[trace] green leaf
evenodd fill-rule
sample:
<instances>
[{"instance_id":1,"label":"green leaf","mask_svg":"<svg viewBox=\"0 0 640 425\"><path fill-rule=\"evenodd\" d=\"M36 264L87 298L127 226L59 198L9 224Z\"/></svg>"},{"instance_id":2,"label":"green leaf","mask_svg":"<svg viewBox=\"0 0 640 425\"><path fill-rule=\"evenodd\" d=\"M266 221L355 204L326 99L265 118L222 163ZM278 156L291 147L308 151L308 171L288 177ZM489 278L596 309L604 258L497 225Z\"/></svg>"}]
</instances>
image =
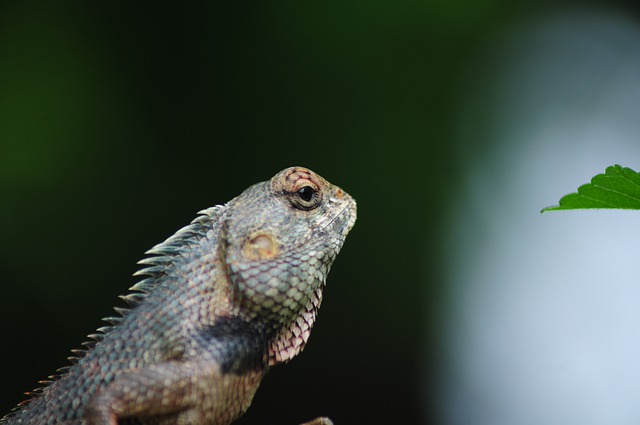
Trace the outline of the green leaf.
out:
<instances>
[{"instance_id":1,"label":"green leaf","mask_svg":"<svg viewBox=\"0 0 640 425\"><path fill-rule=\"evenodd\" d=\"M615 165L607 168L604 174L599 174L592 178L591 183L582 186L578 188L577 193L572 193L560 198L559 205L543 208L541 212L562 210L583 209L625 209L640 210L640 174L629 168L624 168L619 165Z\"/></svg>"}]
</instances>

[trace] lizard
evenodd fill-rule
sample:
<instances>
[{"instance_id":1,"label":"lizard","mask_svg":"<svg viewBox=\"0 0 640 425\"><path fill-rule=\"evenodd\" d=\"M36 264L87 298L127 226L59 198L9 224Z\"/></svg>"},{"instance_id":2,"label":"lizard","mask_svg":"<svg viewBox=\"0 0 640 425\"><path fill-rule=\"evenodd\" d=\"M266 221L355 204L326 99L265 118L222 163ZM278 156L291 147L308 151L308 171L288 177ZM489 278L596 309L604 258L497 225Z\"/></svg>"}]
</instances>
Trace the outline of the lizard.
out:
<instances>
[{"instance_id":1,"label":"lizard","mask_svg":"<svg viewBox=\"0 0 640 425\"><path fill-rule=\"evenodd\" d=\"M302 167L292 167L279 172L269 180L255 184L227 203L203 210L191 223L148 251L136 276L143 276L122 298L129 304L128 308L115 308L118 315L103 319L110 323L91 335L86 349L72 350L71 365L61 369L11 412L0 420L0 425L32 424L36 425L114 425L231 424L247 410L262 379L271 367L288 362L304 348L320 306L328 272L356 219L356 202L351 196L310 170ZM333 423L322 416L308 423L316 425Z\"/></svg>"}]
</instances>

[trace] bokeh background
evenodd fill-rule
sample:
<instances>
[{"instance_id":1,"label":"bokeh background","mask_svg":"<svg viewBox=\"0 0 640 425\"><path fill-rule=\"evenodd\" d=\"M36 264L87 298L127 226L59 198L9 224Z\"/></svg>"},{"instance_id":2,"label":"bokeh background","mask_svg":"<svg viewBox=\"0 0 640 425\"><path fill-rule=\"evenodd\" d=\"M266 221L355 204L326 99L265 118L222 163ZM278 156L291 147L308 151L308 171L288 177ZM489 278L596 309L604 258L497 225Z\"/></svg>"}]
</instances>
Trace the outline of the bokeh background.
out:
<instances>
[{"instance_id":1,"label":"bokeh background","mask_svg":"<svg viewBox=\"0 0 640 425\"><path fill-rule=\"evenodd\" d=\"M640 285L637 270L639 216L634 212L538 213L614 162L640 170L640 11L632 6L617 2L401 1L324 2L190 2L186 3L5 1L0 4L0 350L0 415L25 398L21 395L68 361L69 349L78 347L135 281L131 276L144 252L190 221L200 209L227 201L250 185L290 165L306 165L349 192L358 200L359 219L332 271L318 322L304 355L268 374L242 424L274 423L293 424L326 414L338 423L511 424L631 424L640 421L639 325Z\"/></svg>"}]
</instances>

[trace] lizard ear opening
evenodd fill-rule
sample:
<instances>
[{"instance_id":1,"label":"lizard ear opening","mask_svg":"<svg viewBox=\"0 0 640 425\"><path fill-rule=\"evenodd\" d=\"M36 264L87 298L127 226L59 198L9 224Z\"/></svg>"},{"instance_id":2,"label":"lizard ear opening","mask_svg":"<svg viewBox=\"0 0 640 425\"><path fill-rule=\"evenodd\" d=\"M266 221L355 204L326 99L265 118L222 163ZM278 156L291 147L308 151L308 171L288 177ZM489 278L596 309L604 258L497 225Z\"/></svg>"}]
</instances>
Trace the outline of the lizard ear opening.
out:
<instances>
[{"instance_id":1,"label":"lizard ear opening","mask_svg":"<svg viewBox=\"0 0 640 425\"><path fill-rule=\"evenodd\" d=\"M258 260L262 260L275 258L278 254L278 247L275 239L271 234L259 233L247 239L243 246L242 251L246 258L253 261Z\"/></svg>"}]
</instances>

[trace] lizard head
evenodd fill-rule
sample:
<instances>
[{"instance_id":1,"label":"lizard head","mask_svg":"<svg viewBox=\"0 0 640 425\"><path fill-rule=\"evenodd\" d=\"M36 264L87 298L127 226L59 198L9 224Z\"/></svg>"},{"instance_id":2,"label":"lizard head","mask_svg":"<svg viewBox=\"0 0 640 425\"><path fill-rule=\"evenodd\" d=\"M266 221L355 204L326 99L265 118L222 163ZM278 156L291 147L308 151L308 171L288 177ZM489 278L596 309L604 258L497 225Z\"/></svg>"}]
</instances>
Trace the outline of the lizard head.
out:
<instances>
[{"instance_id":1,"label":"lizard head","mask_svg":"<svg viewBox=\"0 0 640 425\"><path fill-rule=\"evenodd\" d=\"M282 171L269 180L252 186L228 203L224 219L224 256L239 314L243 319L263 325L270 341L269 354L270 365L289 360L303 348L308 338L320 304L328 272L356 218L356 203L352 197L310 170L300 167L292 167Z\"/></svg>"}]
</instances>

